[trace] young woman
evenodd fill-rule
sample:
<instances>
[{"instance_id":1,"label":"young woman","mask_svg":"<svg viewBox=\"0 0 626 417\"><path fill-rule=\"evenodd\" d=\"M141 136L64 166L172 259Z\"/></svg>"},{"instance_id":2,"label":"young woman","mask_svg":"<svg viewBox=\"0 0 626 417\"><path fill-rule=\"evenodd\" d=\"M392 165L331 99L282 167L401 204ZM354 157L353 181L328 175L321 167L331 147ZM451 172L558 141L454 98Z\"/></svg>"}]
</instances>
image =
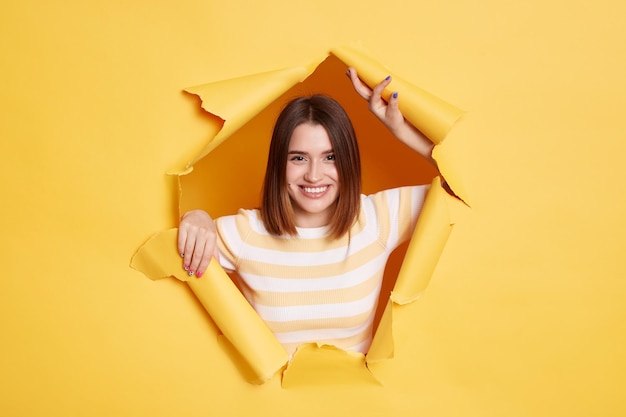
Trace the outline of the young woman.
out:
<instances>
[{"instance_id":1,"label":"young woman","mask_svg":"<svg viewBox=\"0 0 626 417\"><path fill-rule=\"evenodd\" d=\"M183 266L190 275L202 276L213 255L227 271L233 272L244 295L291 355L300 344L311 342L335 345L340 348L366 353L371 342L373 322L385 266L391 252L411 236L427 190L425 185L390 189L368 196L361 195L361 172L358 146L352 124L342 107L329 97L316 95L295 99L286 106L277 119L271 141L260 210L239 210L238 214L213 220L205 211L195 210L183 214L179 228L178 249L184 259ZM387 104L380 95L392 80L389 76L372 90L359 79L355 70L351 67L347 73L357 93L369 102L369 108L394 136L432 162L431 153L434 145L405 119L398 108L398 94L393 92Z\"/></svg>"}]
</instances>

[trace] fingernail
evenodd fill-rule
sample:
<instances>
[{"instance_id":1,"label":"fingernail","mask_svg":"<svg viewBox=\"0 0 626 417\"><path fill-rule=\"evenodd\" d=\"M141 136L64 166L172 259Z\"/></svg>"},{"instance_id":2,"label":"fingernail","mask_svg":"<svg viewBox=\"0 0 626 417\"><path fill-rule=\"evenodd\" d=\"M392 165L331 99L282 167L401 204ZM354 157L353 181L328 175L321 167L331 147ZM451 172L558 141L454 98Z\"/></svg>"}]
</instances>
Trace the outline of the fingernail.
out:
<instances>
[{"instance_id":1,"label":"fingernail","mask_svg":"<svg viewBox=\"0 0 626 417\"><path fill-rule=\"evenodd\" d=\"M190 269L189 265L184 265L184 269L185 271L189 271L189 267Z\"/></svg>"},{"instance_id":2,"label":"fingernail","mask_svg":"<svg viewBox=\"0 0 626 417\"><path fill-rule=\"evenodd\" d=\"M197 278L201 278L203 274L202 272L199 272L196 274Z\"/></svg>"},{"instance_id":3,"label":"fingernail","mask_svg":"<svg viewBox=\"0 0 626 417\"><path fill-rule=\"evenodd\" d=\"M387 80L391 79L391 76L389 75L384 79Z\"/></svg>"},{"instance_id":4,"label":"fingernail","mask_svg":"<svg viewBox=\"0 0 626 417\"><path fill-rule=\"evenodd\" d=\"M190 270L188 273L189 276L193 276L194 275L194 271Z\"/></svg>"},{"instance_id":5,"label":"fingernail","mask_svg":"<svg viewBox=\"0 0 626 417\"><path fill-rule=\"evenodd\" d=\"M393 94L393 98L396 99L398 96L398 92L394 92Z\"/></svg>"}]
</instances>

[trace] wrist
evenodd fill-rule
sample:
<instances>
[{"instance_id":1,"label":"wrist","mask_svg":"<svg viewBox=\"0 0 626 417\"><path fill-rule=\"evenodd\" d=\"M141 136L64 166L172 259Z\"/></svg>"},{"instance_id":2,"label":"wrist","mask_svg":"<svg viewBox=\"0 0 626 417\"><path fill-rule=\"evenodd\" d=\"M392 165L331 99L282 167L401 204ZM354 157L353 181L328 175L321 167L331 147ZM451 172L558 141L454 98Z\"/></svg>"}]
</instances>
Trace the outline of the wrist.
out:
<instances>
[{"instance_id":1,"label":"wrist","mask_svg":"<svg viewBox=\"0 0 626 417\"><path fill-rule=\"evenodd\" d=\"M190 210L186 212L181 216L181 220L187 219L191 217L204 217L207 219L211 220L211 218L208 213L203 210L199 209L193 209L195 210Z\"/></svg>"}]
</instances>

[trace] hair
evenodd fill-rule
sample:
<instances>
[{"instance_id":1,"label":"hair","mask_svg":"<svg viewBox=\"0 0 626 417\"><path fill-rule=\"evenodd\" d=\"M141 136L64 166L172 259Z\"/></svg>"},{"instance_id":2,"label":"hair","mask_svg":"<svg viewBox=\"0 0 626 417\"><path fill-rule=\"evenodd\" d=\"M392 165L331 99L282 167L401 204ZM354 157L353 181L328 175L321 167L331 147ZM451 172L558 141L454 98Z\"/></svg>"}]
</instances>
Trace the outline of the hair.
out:
<instances>
[{"instance_id":1,"label":"hair","mask_svg":"<svg viewBox=\"0 0 626 417\"><path fill-rule=\"evenodd\" d=\"M317 94L309 97L299 97L288 103L279 115L273 130L263 188L260 214L266 228L272 235L297 235L293 207L288 191L288 185L286 179L286 168L290 141L294 130L301 124L308 123L324 127L329 137L335 156L335 162L338 174L339 190L335 211L330 221L329 237L338 238L346 234L354 223L360 210L361 176L360 154L353 126L347 114L338 102L327 96Z\"/></svg>"}]
</instances>

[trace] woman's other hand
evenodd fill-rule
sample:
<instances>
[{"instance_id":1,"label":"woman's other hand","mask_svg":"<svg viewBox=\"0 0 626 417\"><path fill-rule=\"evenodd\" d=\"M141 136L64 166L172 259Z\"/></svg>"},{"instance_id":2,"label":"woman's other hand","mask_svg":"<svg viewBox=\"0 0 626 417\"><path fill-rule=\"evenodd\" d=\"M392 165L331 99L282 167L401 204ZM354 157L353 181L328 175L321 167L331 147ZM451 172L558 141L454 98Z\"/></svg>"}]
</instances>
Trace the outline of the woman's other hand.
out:
<instances>
[{"instance_id":1,"label":"woman's other hand","mask_svg":"<svg viewBox=\"0 0 626 417\"><path fill-rule=\"evenodd\" d=\"M182 216L178 231L178 249L179 253L183 259L183 267L190 277L195 274L199 279L203 275L210 262L212 256L219 260L219 255L216 246L216 230L215 223L205 211L199 210L193 210L186 213Z\"/></svg>"}]
</instances>

